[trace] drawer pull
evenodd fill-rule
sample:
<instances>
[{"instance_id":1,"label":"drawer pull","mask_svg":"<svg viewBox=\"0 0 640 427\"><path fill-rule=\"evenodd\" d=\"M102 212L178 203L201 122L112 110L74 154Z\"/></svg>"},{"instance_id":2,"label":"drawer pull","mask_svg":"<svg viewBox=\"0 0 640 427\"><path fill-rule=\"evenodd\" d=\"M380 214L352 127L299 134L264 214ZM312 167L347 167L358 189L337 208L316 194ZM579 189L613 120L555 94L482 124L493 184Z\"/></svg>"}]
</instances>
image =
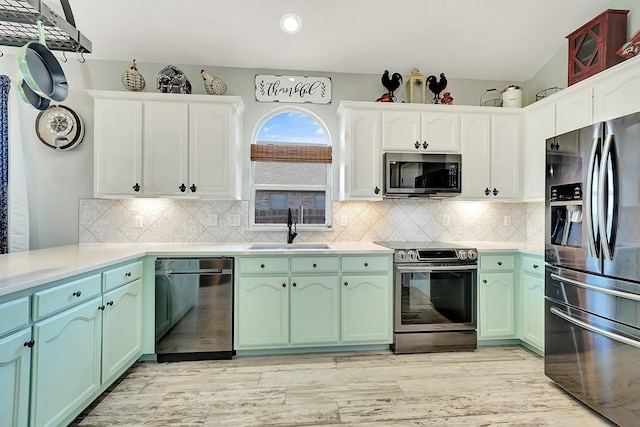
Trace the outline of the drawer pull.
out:
<instances>
[{"instance_id":1,"label":"drawer pull","mask_svg":"<svg viewBox=\"0 0 640 427\"><path fill-rule=\"evenodd\" d=\"M486 284L488 282L486 281L488 280L484 279L481 281Z\"/></svg>"},{"instance_id":2,"label":"drawer pull","mask_svg":"<svg viewBox=\"0 0 640 427\"><path fill-rule=\"evenodd\" d=\"M80 297L81 295L81 291L76 291L75 293L74 291L72 295L76 297Z\"/></svg>"},{"instance_id":3,"label":"drawer pull","mask_svg":"<svg viewBox=\"0 0 640 427\"><path fill-rule=\"evenodd\" d=\"M112 301L110 301L106 303L106 305L111 306L115 305L114 304L114 302Z\"/></svg>"},{"instance_id":4,"label":"drawer pull","mask_svg":"<svg viewBox=\"0 0 640 427\"><path fill-rule=\"evenodd\" d=\"M286 287L286 283L283 283L282 286L284 289Z\"/></svg>"},{"instance_id":5,"label":"drawer pull","mask_svg":"<svg viewBox=\"0 0 640 427\"><path fill-rule=\"evenodd\" d=\"M25 348L26 347L31 348L35 345L35 341L32 339L31 340L24 343Z\"/></svg>"},{"instance_id":6,"label":"drawer pull","mask_svg":"<svg viewBox=\"0 0 640 427\"><path fill-rule=\"evenodd\" d=\"M98 309L103 311L105 309L105 305L102 305L98 307Z\"/></svg>"},{"instance_id":7,"label":"drawer pull","mask_svg":"<svg viewBox=\"0 0 640 427\"><path fill-rule=\"evenodd\" d=\"M316 262L315 264L314 262L313 267L316 268L317 266Z\"/></svg>"},{"instance_id":8,"label":"drawer pull","mask_svg":"<svg viewBox=\"0 0 640 427\"><path fill-rule=\"evenodd\" d=\"M368 267L369 265L366 261L364 264L364 267Z\"/></svg>"},{"instance_id":9,"label":"drawer pull","mask_svg":"<svg viewBox=\"0 0 640 427\"><path fill-rule=\"evenodd\" d=\"M501 260L500 262L499 260L497 263L498 266L501 266L502 264Z\"/></svg>"},{"instance_id":10,"label":"drawer pull","mask_svg":"<svg viewBox=\"0 0 640 427\"><path fill-rule=\"evenodd\" d=\"M125 276L130 277L131 277L132 273L131 272L127 272L126 274L125 272Z\"/></svg>"},{"instance_id":11,"label":"drawer pull","mask_svg":"<svg viewBox=\"0 0 640 427\"><path fill-rule=\"evenodd\" d=\"M294 287L298 286L296 285L298 284L294 282L292 285Z\"/></svg>"},{"instance_id":12,"label":"drawer pull","mask_svg":"<svg viewBox=\"0 0 640 427\"><path fill-rule=\"evenodd\" d=\"M348 282L344 282L344 286L348 286Z\"/></svg>"},{"instance_id":13,"label":"drawer pull","mask_svg":"<svg viewBox=\"0 0 640 427\"><path fill-rule=\"evenodd\" d=\"M265 268L265 264L261 264L260 266L263 270Z\"/></svg>"},{"instance_id":14,"label":"drawer pull","mask_svg":"<svg viewBox=\"0 0 640 427\"><path fill-rule=\"evenodd\" d=\"M535 269L539 268L539 265L535 264L533 264L533 268Z\"/></svg>"}]
</instances>

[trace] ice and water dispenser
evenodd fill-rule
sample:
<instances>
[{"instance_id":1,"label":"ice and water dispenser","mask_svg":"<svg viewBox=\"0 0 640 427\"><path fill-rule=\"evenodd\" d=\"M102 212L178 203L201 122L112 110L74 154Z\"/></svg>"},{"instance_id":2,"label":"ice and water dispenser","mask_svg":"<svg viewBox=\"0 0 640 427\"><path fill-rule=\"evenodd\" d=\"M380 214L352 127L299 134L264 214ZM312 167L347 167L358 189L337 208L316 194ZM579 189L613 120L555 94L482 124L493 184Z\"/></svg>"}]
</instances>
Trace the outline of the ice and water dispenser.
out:
<instances>
[{"instance_id":1,"label":"ice and water dispenser","mask_svg":"<svg viewBox=\"0 0 640 427\"><path fill-rule=\"evenodd\" d=\"M582 205L582 198L583 196L581 183L571 183L573 184L552 185L550 188L550 213L551 217L550 240L551 245L556 245L578 247L582 247L582 222L583 218Z\"/></svg>"}]
</instances>

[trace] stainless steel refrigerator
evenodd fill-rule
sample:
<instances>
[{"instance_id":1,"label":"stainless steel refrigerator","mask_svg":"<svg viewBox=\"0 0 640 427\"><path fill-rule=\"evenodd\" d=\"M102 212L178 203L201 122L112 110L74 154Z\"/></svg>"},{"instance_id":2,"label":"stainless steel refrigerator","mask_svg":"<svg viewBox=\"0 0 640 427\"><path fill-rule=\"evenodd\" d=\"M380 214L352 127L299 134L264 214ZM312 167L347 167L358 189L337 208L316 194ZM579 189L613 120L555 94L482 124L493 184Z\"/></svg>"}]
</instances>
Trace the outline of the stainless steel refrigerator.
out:
<instances>
[{"instance_id":1,"label":"stainless steel refrigerator","mask_svg":"<svg viewBox=\"0 0 640 427\"><path fill-rule=\"evenodd\" d=\"M546 140L546 166L545 255L546 267L545 290L545 373L561 387L578 399L615 423L624 426L640 426L640 112L591 126Z\"/></svg>"}]
</instances>

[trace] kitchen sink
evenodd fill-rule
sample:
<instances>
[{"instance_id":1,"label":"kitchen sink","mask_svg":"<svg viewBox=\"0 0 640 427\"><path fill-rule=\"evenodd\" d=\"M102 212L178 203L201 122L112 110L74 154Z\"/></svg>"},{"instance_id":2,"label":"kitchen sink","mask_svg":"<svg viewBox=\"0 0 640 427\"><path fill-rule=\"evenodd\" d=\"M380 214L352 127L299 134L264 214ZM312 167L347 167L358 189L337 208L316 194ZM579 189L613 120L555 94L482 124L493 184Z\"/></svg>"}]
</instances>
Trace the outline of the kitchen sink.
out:
<instances>
[{"instance_id":1,"label":"kitchen sink","mask_svg":"<svg viewBox=\"0 0 640 427\"><path fill-rule=\"evenodd\" d=\"M307 244L302 243L298 244L254 244L249 247L250 250L325 250L331 248L328 244L316 243L311 243Z\"/></svg>"}]
</instances>

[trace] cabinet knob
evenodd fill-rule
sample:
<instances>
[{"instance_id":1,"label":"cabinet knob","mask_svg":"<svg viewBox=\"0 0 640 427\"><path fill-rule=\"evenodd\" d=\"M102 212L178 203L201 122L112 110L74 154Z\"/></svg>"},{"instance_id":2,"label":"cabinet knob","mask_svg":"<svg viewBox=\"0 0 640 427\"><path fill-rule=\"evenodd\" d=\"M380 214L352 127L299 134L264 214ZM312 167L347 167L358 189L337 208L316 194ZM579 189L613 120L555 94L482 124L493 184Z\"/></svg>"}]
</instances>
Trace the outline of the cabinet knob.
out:
<instances>
[{"instance_id":1,"label":"cabinet knob","mask_svg":"<svg viewBox=\"0 0 640 427\"><path fill-rule=\"evenodd\" d=\"M292 285L293 287L297 287L297 283L294 282Z\"/></svg>"},{"instance_id":2,"label":"cabinet knob","mask_svg":"<svg viewBox=\"0 0 640 427\"><path fill-rule=\"evenodd\" d=\"M498 266L501 266L502 264L501 260L500 262L499 260L497 263Z\"/></svg>"},{"instance_id":3,"label":"cabinet knob","mask_svg":"<svg viewBox=\"0 0 640 427\"><path fill-rule=\"evenodd\" d=\"M369 265L366 261L364 264L364 267L368 267Z\"/></svg>"},{"instance_id":4,"label":"cabinet knob","mask_svg":"<svg viewBox=\"0 0 640 427\"><path fill-rule=\"evenodd\" d=\"M126 271L125 276L130 277L131 277L132 273L131 272L127 272Z\"/></svg>"},{"instance_id":5,"label":"cabinet knob","mask_svg":"<svg viewBox=\"0 0 640 427\"><path fill-rule=\"evenodd\" d=\"M263 270L265 268L265 264L261 264L260 266Z\"/></svg>"},{"instance_id":6,"label":"cabinet knob","mask_svg":"<svg viewBox=\"0 0 640 427\"><path fill-rule=\"evenodd\" d=\"M420 148L420 144L419 141L416 141L414 145L416 149L419 149Z\"/></svg>"},{"instance_id":7,"label":"cabinet knob","mask_svg":"<svg viewBox=\"0 0 640 427\"><path fill-rule=\"evenodd\" d=\"M374 188L374 193L377 194L379 194L380 190L377 186Z\"/></svg>"},{"instance_id":8,"label":"cabinet knob","mask_svg":"<svg viewBox=\"0 0 640 427\"><path fill-rule=\"evenodd\" d=\"M114 302L112 301L110 301L106 303L106 305L111 306L115 305L114 304Z\"/></svg>"},{"instance_id":9,"label":"cabinet knob","mask_svg":"<svg viewBox=\"0 0 640 427\"><path fill-rule=\"evenodd\" d=\"M97 308L100 310L104 310L105 309L105 305L102 305Z\"/></svg>"},{"instance_id":10,"label":"cabinet knob","mask_svg":"<svg viewBox=\"0 0 640 427\"><path fill-rule=\"evenodd\" d=\"M489 196L491 192L488 187L487 187L484 192L486 196Z\"/></svg>"},{"instance_id":11,"label":"cabinet knob","mask_svg":"<svg viewBox=\"0 0 640 427\"><path fill-rule=\"evenodd\" d=\"M481 281L486 284L488 282L486 281L488 280L484 279Z\"/></svg>"},{"instance_id":12,"label":"cabinet knob","mask_svg":"<svg viewBox=\"0 0 640 427\"><path fill-rule=\"evenodd\" d=\"M132 190L133 188L135 192L139 192L141 187L139 187L141 186L137 183L136 182L134 186L132 186Z\"/></svg>"},{"instance_id":13,"label":"cabinet knob","mask_svg":"<svg viewBox=\"0 0 640 427\"><path fill-rule=\"evenodd\" d=\"M424 141L422 146L423 146L424 149L427 149L429 145L426 141Z\"/></svg>"},{"instance_id":14,"label":"cabinet knob","mask_svg":"<svg viewBox=\"0 0 640 427\"><path fill-rule=\"evenodd\" d=\"M539 265L535 264L533 266L534 270L535 269L539 268Z\"/></svg>"},{"instance_id":15,"label":"cabinet knob","mask_svg":"<svg viewBox=\"0 0 640 427\"><path fill-rule=\"evenodd\" d=\"M283 283L282 286L284 289L286 287L286 283Z\"/></svg>"},{"instance_id":16,"label":"cabinet knob","mask_svg":"<svg viewBox=\"0 0 640 427\"><path fill-rule=\"evenodd\" d=\"M317 264L315 262L313 265L314 268L317 268Z\"/></svg>"},{"instance_id":17,"label":"cabinet knob","mask_svg":"<svg viewBox=\"0 0 640 427\"><path fill-rule=\"evenodd\" d=\"M178 187L181 192L185 192L187 187L186 187L184 183L182 185Z\"/></svg>"},{"instance_id":18,"label":"cabinet knob","mask_svg":"<svg viewBox=\"0 0 640 427\"><path fill-rule=\"evenodd\" d=\"M32 340L25 342L24 345L25 347L32 348L35 344L35 342L32 338Z\"/></svg>"},{"instance_id":19,"label":"cabinet knob","mask_svg":"<svg viewBox=\"0 0 640 427\"><path fill-rule=\"evenodd\" d=\"M348 282L344 282L344 286L348 286Z\"/></svg>"},{"instance_id":20,"label":"cabinet knob","mask_svg":"<svg viewBox=\"0 0 640 427\"><path fill-rule=\"evenodd\" d=\"M81 291L76 291L75 293L74 291L72 295L76 297L80 297L81 295Z\"/></svg>"},{"instance_id":21,"label":"cabinet knob","mask_svg":"<svg viewBox=\"0 0 640 427\"><path fill-rule=\"evenodd\" d=\"M197 189L198 188L194 185L196 184L192 184L189 188L191 192L195 193Z\"/></svg>"},{"instance_id":22,"label":"cabinet knob","mask_svg":"<svg viewBox=\"0 0 640 427\"><path fill-rule=\"evenodd\" d=\"M494 196L497 196L499 192L496 188L494 188L492 193L493 193Z\"/></svg>"}]
</instances>

